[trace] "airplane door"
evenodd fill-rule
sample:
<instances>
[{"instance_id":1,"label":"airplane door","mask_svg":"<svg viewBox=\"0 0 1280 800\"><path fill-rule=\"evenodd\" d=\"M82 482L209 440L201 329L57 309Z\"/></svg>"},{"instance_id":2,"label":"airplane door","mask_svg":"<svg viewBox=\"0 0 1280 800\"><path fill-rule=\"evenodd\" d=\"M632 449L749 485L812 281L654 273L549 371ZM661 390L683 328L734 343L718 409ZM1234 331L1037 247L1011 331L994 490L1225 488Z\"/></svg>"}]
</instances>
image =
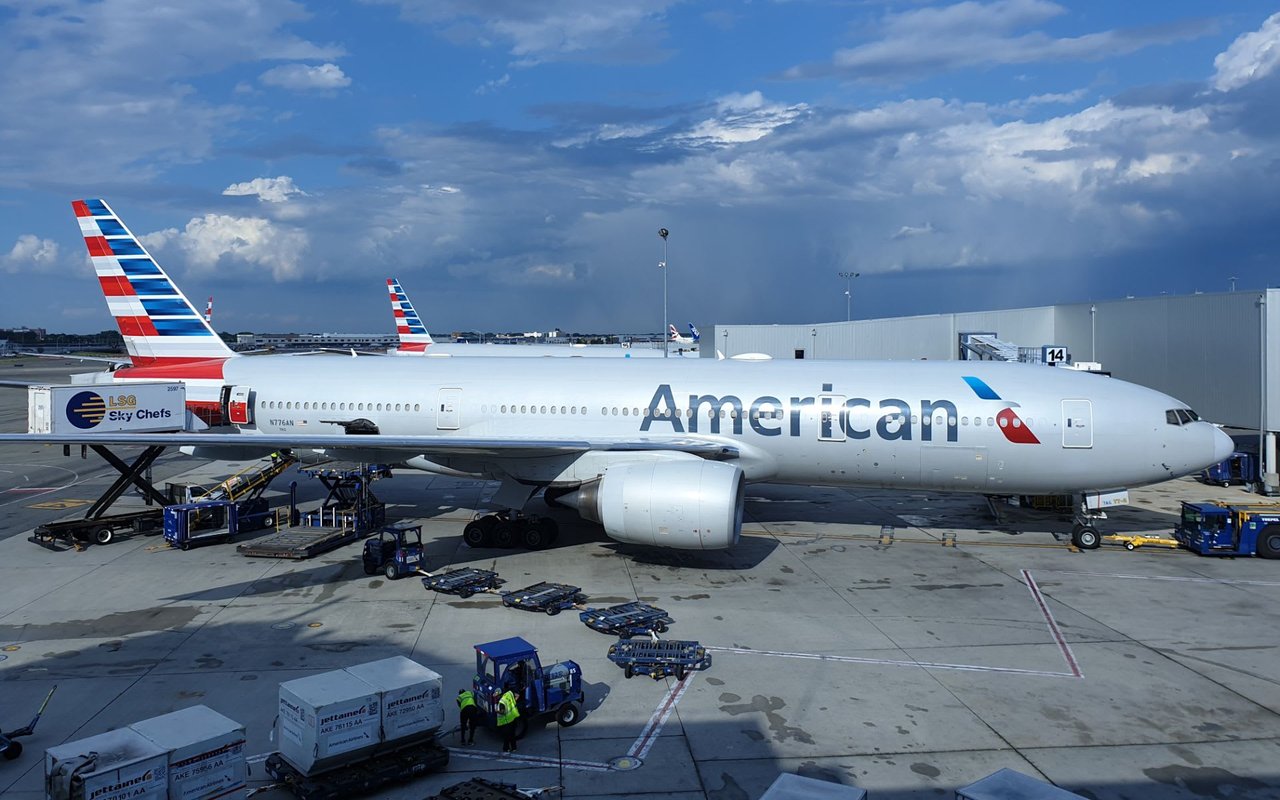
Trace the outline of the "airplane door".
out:
<instances>
[{"instance_id":1,"label":"airplane door","mask_svg":"<svg viewBox=\"0 0 1280 800\"><path fill-rule=\"evenodd\" d=\"M253 425L252 390L246 386L232 386L228 397L227 408L229 422L236 425Z\"/></svg>"},{"instance_id":2,"label":"airplane door","mask_svg":"<svg viewBox=\"0 0 1280 800\"><path fill-rule=\"evenodd\" d=\"M824 394L818 396L817 401L818 405L819 441L837 441L842 442L846 440L845 424L841 414L847 397L838 395Z\"/></svg>"},{"instance_id":3,"label":"airplane door","mask_svg":"<svg viewBox=\"0 0 1280 800\"><path fill-rule=\"evenodd\" d=\"M1063 448L1092 448L1092 408L1090 400L1062 400Z\"/></svg>"},{"instance_id":4,"label":"airplane door","mask_svg":"<svg viewBox=\"0 0 1280 800\"><path fill-rule=\"evenodd\" d=\"M437 430L457 430L460 426L460 410L462 390L457 388L447 388L439 390L437 408Z\"/></svg>"}]
</instances>

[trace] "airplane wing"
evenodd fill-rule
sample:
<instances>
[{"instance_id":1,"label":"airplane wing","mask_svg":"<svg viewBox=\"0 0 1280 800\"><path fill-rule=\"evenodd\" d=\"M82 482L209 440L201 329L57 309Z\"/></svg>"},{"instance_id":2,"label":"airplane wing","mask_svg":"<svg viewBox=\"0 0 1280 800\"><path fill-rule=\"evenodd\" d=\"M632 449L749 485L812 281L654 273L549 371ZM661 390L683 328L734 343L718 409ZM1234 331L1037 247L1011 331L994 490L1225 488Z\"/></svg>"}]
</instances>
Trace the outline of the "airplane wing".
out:
<instances>
[{"instance_id":1,"label":"airplane wing","mask_svg":"<svg viewBox=\"0 0 1280 800\"><path fill-rule=\"evenodd\" d=\"M720 442L687 436L649 437L596 437L580 439L533 438L469 438L445 436L411 436L343 434L304 436L216 433L99 433L95 434L0 434L0 443L57 444L92 444L122 446L179 446L244 448L260 447L268 451L278 449L299 449L381 451L406 457L417 455L480 455L525 457L591 451L675 451L715 459L730 459L738 457L738 448Z\"/></svg>"},{"instance_id":2,"label":"airplane wing","mask_svg":"<svg viewBox=\"0 0 1280 800\"><path fill-rule=\"evenodd\" d=\"M119 367L125 367L130 366L132 362L128 356L107 357L67 354L57 354L18 351L20 356L49 359L68 360L80 362L87 362L104 363Z\"/></svg>"}]
</instances>

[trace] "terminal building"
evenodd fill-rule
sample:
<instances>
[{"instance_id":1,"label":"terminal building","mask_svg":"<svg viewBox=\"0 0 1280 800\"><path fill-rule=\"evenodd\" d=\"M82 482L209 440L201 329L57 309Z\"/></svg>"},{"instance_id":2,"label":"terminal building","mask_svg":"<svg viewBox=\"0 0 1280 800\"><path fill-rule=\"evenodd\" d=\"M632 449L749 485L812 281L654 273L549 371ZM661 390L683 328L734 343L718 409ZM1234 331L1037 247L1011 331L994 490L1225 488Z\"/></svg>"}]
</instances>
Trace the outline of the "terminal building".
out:
<instances>
[{"instance_id":1,"label":"terminal building","mask_svg":"<svg viewBox=\"0 0 1280 800\"><path fill-rule=\"evenodd\" d=\"M994 359L1084 367L1162 391L1186 402L1204 418L1230 428L1262 453L1260 470L1268 494L1277 487L1275 432L1280 429L1280 288L1250 291L1141 298L1029 308L792 325L717 325L703 339L703 357L767 356L774 359L924 359L935 360Z\"/></svg>"}]
</instances>

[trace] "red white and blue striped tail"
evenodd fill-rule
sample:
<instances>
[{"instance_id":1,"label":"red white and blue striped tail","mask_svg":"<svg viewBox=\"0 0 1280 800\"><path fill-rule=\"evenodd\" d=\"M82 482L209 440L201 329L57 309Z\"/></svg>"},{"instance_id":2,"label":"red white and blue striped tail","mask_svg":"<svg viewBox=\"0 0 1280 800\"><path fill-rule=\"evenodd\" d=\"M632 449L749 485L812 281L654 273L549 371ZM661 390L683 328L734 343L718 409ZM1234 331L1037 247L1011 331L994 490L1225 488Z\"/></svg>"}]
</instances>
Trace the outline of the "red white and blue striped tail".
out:
<instances>
[{"instance_id":1,"label":"red white and blue striped tail","mask_svg":"<svg viewBox=\"0 0 1280 800\"><path fill-rule=\"evenodd\" d=\"M74 200L72 205L111 314L115 317L134 367L166 367L225 359L236 355L219 337L137 239L105 202L99 199Z\"/></svg>"},{"instance_id":2,"label":"red white and blue striped tail","mask_svg":"<svg viewBox=\"0 0 1280 800\"><path fill-rule=\"evenodd\" d=\"M388 278L387 283L390 300L399 338L398 351L410 353L426 351L434 342L396 278Z\"/></svg>"}]
</instances>

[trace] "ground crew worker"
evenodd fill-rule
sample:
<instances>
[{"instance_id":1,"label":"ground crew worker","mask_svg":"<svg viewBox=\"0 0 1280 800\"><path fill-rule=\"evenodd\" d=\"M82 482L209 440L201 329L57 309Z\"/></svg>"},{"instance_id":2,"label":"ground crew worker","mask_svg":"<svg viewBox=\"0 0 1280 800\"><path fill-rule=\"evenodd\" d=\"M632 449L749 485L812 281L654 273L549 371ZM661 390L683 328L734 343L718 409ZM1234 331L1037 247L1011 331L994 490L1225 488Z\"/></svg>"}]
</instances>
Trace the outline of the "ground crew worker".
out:
<instances>
[{"instance_id":1,"label":"ground crew worker","mask_svg":"<svg viewBox=\"0 0 1280 800\"><path fill-rule=\"evenodd\" d=\"M460 743L465 744L474 744L474 736L480 712L477 706L472 692L465 689L460 689L456 699L459 708L460 728Z\"/></svg>"},{"instance_id":2,"label":"ground crew worker","mask_svg":"<svg viewBox=\"0 0 1280 800\"><path fill-rule=\"evenodd\" d=\"M503 736L503 752L516 752L516 722L520 714L515 695L511 690L507 689L501 697L498 704L497 726L499 731Z\"/></svg>"}]
</instances>

